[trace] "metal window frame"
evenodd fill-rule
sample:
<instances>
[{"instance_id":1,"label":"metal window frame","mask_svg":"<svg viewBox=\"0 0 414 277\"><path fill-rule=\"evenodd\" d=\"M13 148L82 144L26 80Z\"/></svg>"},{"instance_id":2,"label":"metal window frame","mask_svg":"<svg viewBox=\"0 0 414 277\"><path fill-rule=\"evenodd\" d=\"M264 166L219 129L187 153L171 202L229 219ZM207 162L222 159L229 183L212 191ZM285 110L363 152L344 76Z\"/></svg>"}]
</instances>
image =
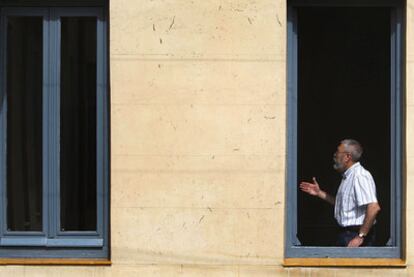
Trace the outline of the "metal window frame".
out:
<instances>
[{"instance_id":1,"label":"metal window frame","mask_svg":"<svg viewBox=\"0 0 414 277\"><path fill-rule=\"evenodd\" d=\"M1 30L0 45L0 128L0 180L0 198L2 202L0 206L0 257L15 258L30 257L61 258L108 258L109 252L109 132L107 70L107 21L104 7L8 7L0 8L0 26ZM59 154L60 104L60 18L67 16L92 16L97 18L97 135L97 231L60 232L60 184ZM6 232L6 153L7 113L6 72L6 22L8 16L43 16L43 36L43 151L43 232Z\"/></svg>"},{"instance_id":2,"label":"metal window frame","mask_svg":"<svg viewBox=\"0 0 414 277\"><path fill-rule=\"evenodd\" d=\"M403 180L403 162L404 156L403 125L404 113L403 68L405 15L404 17L405 2L401 0L337 0L333 1L325 0L288 0L287 51L287 99L288 105L287 112L288 124L287 147L287 169L285 228L285 258L403 258L402 211L404 198L402 194ZM298 109L297 105L298 93L297 83L298 79L297 67L298 63L297 26L297 7L389 7L391 12L391 133L391 203L390 241L386 247L367 247L350 249L343 247L311 247L301 246L297 237L297 154L298 148L297 143Z\"/></svg>"}]
</instances>

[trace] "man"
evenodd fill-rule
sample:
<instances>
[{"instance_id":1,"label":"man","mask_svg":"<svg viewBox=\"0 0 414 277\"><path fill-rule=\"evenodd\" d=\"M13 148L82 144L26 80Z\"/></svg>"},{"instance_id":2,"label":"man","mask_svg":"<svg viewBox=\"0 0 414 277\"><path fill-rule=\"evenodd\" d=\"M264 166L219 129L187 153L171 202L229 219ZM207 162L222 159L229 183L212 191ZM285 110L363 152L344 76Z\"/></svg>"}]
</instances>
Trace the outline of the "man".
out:
<instances>
[{"instance_id":1,"label":"man","mask_svg":"<svg viewBox=\"0 0 414 277\"><path fill-rule=\"evenodd\" d=\"M337 246L359 247L360 246L373 246L375 238L375 219L380 209L376 196L376 190L374 181L370 173L359 163L363 150L359 142L352 139L344 139L339 145L333 158L334 162L334 169L342 174L343 178L337 192L336 197L332 196L320 189L319 184L313 176L313 183L305 182L300 182L300 189L305 192L326 201L335 207L335 218L341 228L340 232L337 239Z\"/></svg>"}]
</instances>

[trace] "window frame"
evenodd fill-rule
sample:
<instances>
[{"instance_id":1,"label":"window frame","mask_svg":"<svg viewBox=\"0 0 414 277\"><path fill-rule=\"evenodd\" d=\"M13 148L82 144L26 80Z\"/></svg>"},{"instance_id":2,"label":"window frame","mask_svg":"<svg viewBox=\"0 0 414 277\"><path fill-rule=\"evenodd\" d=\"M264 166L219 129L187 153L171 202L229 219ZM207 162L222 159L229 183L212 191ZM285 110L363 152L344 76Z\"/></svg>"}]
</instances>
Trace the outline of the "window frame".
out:
<instances>
[{"instance_id":1,"label":"window frame","mask_svg":"<svg viewBox=\"0 0 414 277\"><path fill-rule=\"evenodd\" d=\"M402 208L404 206L402 194L403 182L403 165L404 155L403 130L404 109L403 92L404 41L405 3L401 0L381 0L377 1L367 0L337 0L333 1L325 0L289 0L287 10L287 103L287 133L287 172L285 216L285 259L298 258L302 259L311 258L320 258L324 259L329 258L345 259L350 258L362 258L378 260L379 258L394 259L404 259L403 249ZM296 236L297 232L297 181L297 161L298 147L297 143L298 121L298 109L297 102L298 90L297 86L298 76L297 9L301 7L388 7L391 11L391 92L391 185L391 201L390 240L385 247L366 247L353 249L342 247L315 247L299 246L300 243ZM308 265L321 265L319 261ZM338 262L330 265L342 265ZM307 262L300 262L299 264L307 264ZM290 264L298 265L294 262ZM285 261L286 265L290 263Z\"/></svg>"},{"instance_id":2,"label":"window frame","mask_svg":"<svg viewBox=\"0 0 414 277\"><path fill-rule=\"evenodd\" d=\"M0 258L28 258L32 257L43 258L108 258L109 253L109 131L107 69L107 21L104 7L60 7L56 6L38 7L6 7L0 6L0 85L0 130L6 130L0 132L0 187L0 198L2 202L0 206ZM97 18L97 71L96 79L97 83L96 102L96 143L97 151L96 155L97 205L97 231L60 231L60 178L59 157L60 147L59 143L60 113L60 18L91 16ZM7 110L6 73L7 61L6 57L7 29L6 24L8 16L43 16L43 127L42 134L43 160L42 164L43 186L42 196L43 200L43 230L39 232L10 232L6 230L7 219L6 206L7 190L6 181L6 157Z\"/></svg>"}]
</instances>

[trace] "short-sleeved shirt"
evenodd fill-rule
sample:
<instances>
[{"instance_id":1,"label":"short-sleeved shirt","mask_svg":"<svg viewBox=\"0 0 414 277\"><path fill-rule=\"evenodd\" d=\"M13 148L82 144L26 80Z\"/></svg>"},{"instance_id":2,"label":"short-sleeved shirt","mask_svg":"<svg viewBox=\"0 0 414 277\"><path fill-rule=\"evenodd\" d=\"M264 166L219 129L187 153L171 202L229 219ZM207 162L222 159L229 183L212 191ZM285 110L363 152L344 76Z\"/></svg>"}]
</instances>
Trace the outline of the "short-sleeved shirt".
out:
<instances>
[{"instance_id":1,"label":"short-sleeved shirt","mask_svg":"<svg viewBox=\"0 0 414 277\"><path fill-rule=\"evenodd\" d=\"M366 206L370 203L378 202L377 200L375 183L371 174L358 162L357 162L344 172L343 177L336 196L335 205L335 218L340 226L344 227L349 226L362 225L366 214Z\"/></svg>"}]
</instances>

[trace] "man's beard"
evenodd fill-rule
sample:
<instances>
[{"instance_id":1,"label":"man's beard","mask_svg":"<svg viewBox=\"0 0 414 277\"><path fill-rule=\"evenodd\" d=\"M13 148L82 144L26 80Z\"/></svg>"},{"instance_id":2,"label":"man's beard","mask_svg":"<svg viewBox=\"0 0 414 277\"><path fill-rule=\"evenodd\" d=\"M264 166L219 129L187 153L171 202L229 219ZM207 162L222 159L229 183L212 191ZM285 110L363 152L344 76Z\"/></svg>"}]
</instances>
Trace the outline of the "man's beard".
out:
<instances>
[{"instance_id":1,"label":"man's beard","mask_svg":"<svg viewBox=\"0 0 414 277\"><path fill-rule=\"evenodd\" d=\"M334 162L333 167L336 171L341 172L343 172L345 169L345 165L344 163L340 161L335 158L333 160Z\"/></svg>"}]
</instances>

